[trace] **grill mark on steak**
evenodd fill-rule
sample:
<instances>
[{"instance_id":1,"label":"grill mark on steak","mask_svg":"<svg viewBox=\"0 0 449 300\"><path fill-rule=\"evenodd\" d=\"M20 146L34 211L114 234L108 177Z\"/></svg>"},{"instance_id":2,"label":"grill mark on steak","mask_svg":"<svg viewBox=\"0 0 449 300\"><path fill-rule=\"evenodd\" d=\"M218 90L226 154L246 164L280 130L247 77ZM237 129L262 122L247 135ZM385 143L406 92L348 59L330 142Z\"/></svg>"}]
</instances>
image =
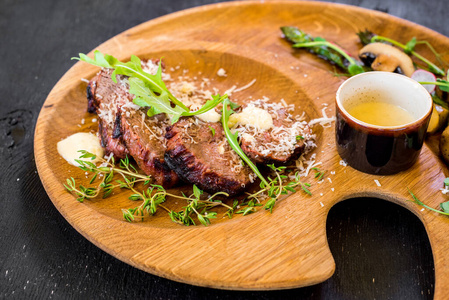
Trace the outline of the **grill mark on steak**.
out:
<instances>
[{"instance_id":1,"label":"grill mark on steak","mask_svg":"<svg viewBox=\"0 0 449 300\"><path fill-rule=\"evenodd\" d=\"M91 80L87 86L86 91L88 103L88 106L87 111L90 113L96 113L97 108L95 104L96 104L96 99L95 101L94 97L96 86L95 81Z\"/></svg>"},{"instance_id":2,"label":"grill mark on steak","mask_svg":"<svg viewBox=\"0 0 449 300\"><path fill-rule=\"evenodd\" d=\"M114 123L114 127L112 137L114 139L116 139L122 136L121 127L121 115L119 111L116 116L116 118Z\"/></svg>"},{"instance_id":3,"label":"grill mark on steak","mask_svg":"<svg viewBox=\"0 0 449 300\"><path fill-rule=\"evenodd\" d=\"M113 154L116 159L120 159L125 158L128 153L128 150L121 139L116 139L112 138L112 131L109 125L104 126L104 122L100 117L98 122L99 128L99 134L101 145L105 150L107 156L108 155Z\"/></svg>"},{"instance_id":4,"label":"grill mark on steak","mask_svg":"<svg viewBox=\"0 0 449 300\"><path fill-rule=\"evenodd\" d=\"M147 175L151 175L155 183L163 186L167 188L171 187L178 183L179 179L177 175L167 164L164 157L165 149L165 128L169 125L169 121L165 114L161 114L150 117L146 116L146 109L132 110L128 110L124 109L121 114L121 120L122 136L126 146L130 154L134 159L138 165ZM143 121L142 115L146 117Z\"/></svg>"},{"instance_id":5,"label":"grill mark on steak","mask_svg":"<svg viewBox=\"0 0 449 300\"><path fill-rule=\"evenodd\" d=\"M195 184L201 189L210 193L225 192L232 196L241 193L250 182L249 176L251 172L250 167L242 165L242 161L233 151L225 138L224 131L220 123L195 123L192 118L182 118L176 123L168 127L165 137L167 139L166 146L165 159L168 165L177 173L179 177L188 182ZM215 134L211 133L213 128Z\"/></svg>"}]
</instances>

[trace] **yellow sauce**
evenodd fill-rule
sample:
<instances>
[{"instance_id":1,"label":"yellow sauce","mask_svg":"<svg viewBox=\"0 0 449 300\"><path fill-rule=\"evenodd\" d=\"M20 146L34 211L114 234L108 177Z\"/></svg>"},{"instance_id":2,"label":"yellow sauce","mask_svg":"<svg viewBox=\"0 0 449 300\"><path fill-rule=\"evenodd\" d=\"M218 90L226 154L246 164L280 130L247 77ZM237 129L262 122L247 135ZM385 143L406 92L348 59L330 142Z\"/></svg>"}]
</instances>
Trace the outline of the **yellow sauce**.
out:
<instances>
[{"instance_id":1,"label":"yellow sauce","mask_svg":"<svg viewBox=\"0 0 449 300\"><path fill-rule=\"evenodd\" d=\"M408 111L404 109L399 106L388 103L382 102L362 102L349 109L348 112L350 115L359 120L366 123L379 126L397 126L409 123L414 121L413 117Z\"/></svg>"}]
</instances>

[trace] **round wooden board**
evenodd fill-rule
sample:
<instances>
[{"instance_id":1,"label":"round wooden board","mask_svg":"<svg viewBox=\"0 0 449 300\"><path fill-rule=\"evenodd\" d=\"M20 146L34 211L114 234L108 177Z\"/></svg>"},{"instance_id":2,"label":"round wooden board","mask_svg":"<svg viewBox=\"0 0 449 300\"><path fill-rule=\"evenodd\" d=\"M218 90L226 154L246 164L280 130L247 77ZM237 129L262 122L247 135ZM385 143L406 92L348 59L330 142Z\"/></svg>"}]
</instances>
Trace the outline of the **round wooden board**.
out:
<instances>
[{"instance_id":1,"label":"round wooden board","mask_svg":"<svg viewBox=\"0 0 449 300\"><path fill-rule=\"evenodd\" d=\"M99 69L78 61L61 79L53 89L45 102L38 119L35 135L35 159L42 182L53 203L73 227L100 248L121 260L147 272L185 283L217 288L248 290L279 289L306 286L324 281L333 274L335 265L327 244L325 224L328 211L337 202L350 198L366 196L389 200L408 208L420 218L426 228L433 250L436 276L435 299L442 298L444 285L449 283L449 266L444 253L449 244L449 219L428 210L424 210L409 201L408 187L424 202L433 207L446 200L440 190L447 168L440 160L433 144L425 145L417 164L407 171L393 176L376 176L364 174L342 165L334 144L334 128L313 127L317 137L316 159L327 172L328 179L318 185L311 175L305 180L312 183L312 197L299 192L280 201L271 215L263 209L250 216L218 219L209 226L183 227L172 223L166 213L161 211L142 222L129 223L122 220L121 209L137 206L123 192L106 199L98 199L80 203L61 186L69 176L80 182L87 182L84 172L67 164L57 153L56 143L70 134L81 131L95 131L97 125L91 121L96 116L86 113L85 83L80 78L90 79ZM367 28L377 33L405 42L414 37L427 40L441 53L449 47L449 39L424 27L381 13L349 6L314 2L269 2L233 2L200 7L173 14L144 23L121 34L100 45L97 49L126 61L133 53L143 58L163 58L167 66L179 66L171 75L207 76L221 92L235 85L241 87L256 79L251 87L232 96L238 99L269 97L273 101L284 99L289 103L294 103L298 111L304 111L309 119L320 117L325 106L327 115L335 114L335 92L344 79L332 75L333 66L304 51L295 51L282 39L279 27L287 25L297 26L314 36L320 36L336 42L354 55L361 46L355 32ZM216 76L219 68L226 69L227 77ZM418 50L431 56L424 47Z\"/></svg>"}]
</instances>

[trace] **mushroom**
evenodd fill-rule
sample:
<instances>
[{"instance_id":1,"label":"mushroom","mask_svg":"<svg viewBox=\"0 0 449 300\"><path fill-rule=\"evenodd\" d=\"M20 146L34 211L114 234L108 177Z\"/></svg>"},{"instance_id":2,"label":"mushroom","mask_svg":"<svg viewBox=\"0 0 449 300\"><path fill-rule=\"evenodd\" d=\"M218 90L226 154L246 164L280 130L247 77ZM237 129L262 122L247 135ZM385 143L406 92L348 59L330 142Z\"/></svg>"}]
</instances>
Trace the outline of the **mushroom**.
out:
<instances>
[{"instance_id":1,"label":"mushroom","mask_svg":"<svg viewBox=\"0 0 449 300\"><path fill-rule=\"evenodd\" d=\"M415 70L411 58L406 54L397 48L387 44L383 43L370 43L362 48L359 52L359 58L363 61L365 65L370 65L373 70L378 71L384 71L400 73L410 77Z\"/></svg>"}]
</instances>

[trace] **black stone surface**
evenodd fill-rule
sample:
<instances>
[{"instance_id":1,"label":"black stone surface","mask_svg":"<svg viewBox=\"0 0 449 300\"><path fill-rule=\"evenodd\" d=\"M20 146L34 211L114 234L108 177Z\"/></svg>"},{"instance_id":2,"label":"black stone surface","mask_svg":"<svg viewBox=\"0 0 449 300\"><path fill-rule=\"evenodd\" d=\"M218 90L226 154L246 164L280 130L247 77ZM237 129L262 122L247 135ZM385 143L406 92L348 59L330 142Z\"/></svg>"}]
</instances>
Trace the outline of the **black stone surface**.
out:
<instances>
[{"instance_id":1,"label":"black stone surface","mask_svg":"<svg viewBox=\"0 0 449 300\"><path fill-rule=\"evenodd\" d=\"M377 199L351 199L337 205L330 212L327 223L329 245L336 261L336 271L333 277L321 284L292 290L251 292L218 290L187 285L148 274L125 264L105 253L86 240L70 226L54 207L45 192L39 179L33 157L33 137L35 123L42 104L57 81L73 64L70 58L80 52L87 53L96 46L123 31L148 20L183 9L216 2L206 0L144 1L82 0L78 1L50 0L0 0L0 213L0 299L279 299L432 299L434 283L433 260L429 242L423 226L417 217L399 206ZM448 36L446 0L395 0L345 0L339 2L382 11L421 24Z\"/></svg>"}]
</instances>

